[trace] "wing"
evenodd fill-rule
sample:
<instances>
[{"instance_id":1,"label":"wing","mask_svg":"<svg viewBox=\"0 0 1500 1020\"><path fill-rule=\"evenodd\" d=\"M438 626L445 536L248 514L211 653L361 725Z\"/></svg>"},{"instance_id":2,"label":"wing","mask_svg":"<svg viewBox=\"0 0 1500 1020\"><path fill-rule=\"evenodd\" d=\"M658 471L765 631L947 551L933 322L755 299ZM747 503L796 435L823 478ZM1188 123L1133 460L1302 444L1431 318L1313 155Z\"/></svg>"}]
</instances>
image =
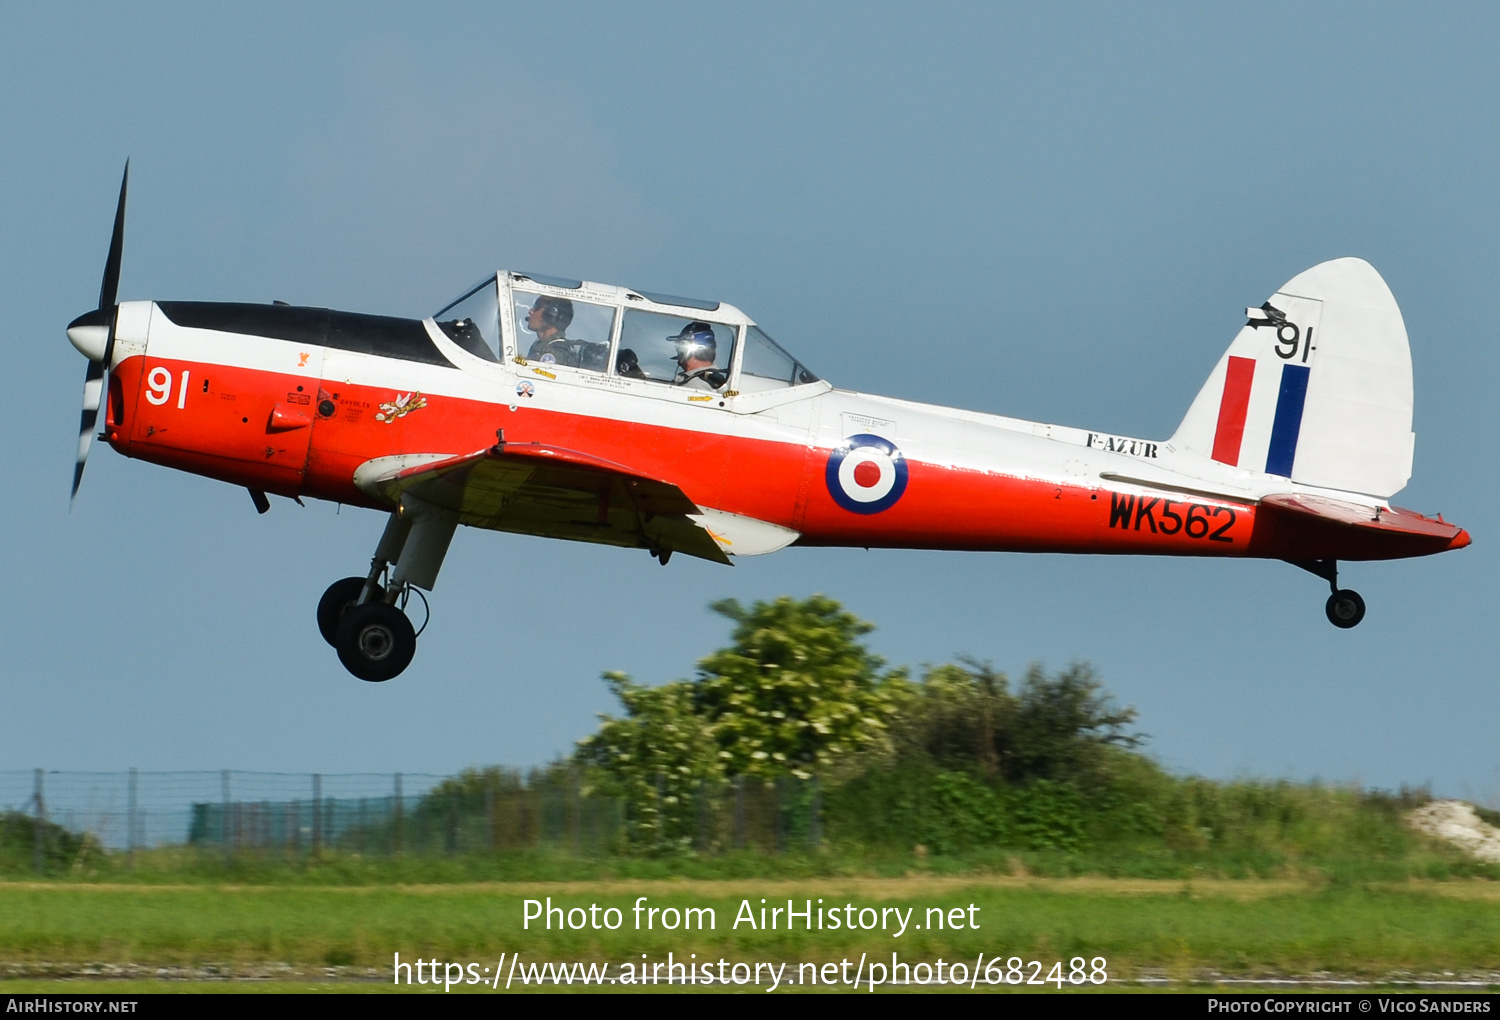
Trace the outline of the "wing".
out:
<instances>
[{"instance_id":1,"label":"wing","mask_svg":"<svg viewBox=\"0 0 1500 1020\"><path fill-rule=\"evenodd\" d=\"M539 444L503 444L465 455L430 454L383 457L364 462L355 473L354 482L362 491L396 503L405 495L458 513L461 523L482 528L651 550L658 553L678 552L725 564L732 563L714 537L688 517L704 513L677 486L588 454Z\"/></svg>"}]
</instances>

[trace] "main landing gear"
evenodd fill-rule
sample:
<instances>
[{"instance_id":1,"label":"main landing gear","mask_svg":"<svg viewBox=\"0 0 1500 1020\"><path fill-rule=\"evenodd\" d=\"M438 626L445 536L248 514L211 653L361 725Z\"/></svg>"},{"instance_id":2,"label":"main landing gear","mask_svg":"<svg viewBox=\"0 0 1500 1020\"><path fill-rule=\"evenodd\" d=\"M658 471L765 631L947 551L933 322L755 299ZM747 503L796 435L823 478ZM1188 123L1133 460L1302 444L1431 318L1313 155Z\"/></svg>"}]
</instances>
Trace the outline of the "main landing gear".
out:
<instances>
[{"instance_id":1,"label":"main landing gear","mask_svg":"<svg viewBox=\"0 0 1500 1020\"><path fill-rule=\"evenodd\" d=\"M332 583L322 596L317 609L317 624L324 639L336 649L340 661L353 676L369 682L383 682L401 674L414 658L418 631L404 611L413 593L426 605L422 589L431 590L457 525L457 514L422 503L408 495L390 516L366 577L348 577Z\"/></svg>"},{"instance_id":2,"label":"main landing gear","mask_svg":"<svg viewBox=\"0 0 1500 1020\"><path fill-rule=\"evenodd\" d=\"M1316 575L1329 582L1331 593L1325 605L1325 613L1330 623L1341 629L1349 629L1358 625L1364 618L1366 611L1365 602L1357 592L1351 589L1339 589L1337 581L1337 564L1335 560L1314 560L1310 561L1289 561L1295 565Z\"/></svg>"}]
</instances>

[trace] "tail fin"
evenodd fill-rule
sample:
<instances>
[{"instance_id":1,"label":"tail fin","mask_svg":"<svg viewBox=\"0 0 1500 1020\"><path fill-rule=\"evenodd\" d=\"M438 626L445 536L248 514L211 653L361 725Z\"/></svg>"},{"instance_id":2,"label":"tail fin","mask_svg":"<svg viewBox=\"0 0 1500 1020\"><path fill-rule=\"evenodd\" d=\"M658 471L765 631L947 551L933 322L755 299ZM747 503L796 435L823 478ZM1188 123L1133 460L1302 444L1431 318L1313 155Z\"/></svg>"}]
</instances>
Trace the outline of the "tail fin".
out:
<instances>
[{"instance_id":1,"label":"tail fin","mask_svg":"<svg viewBox=\"0 0 1500 1020\"><path fill-rule=\"evenodd\" d=\"M1247 309L1247 321L1192 404L1170 443L1229 465L1289 478L1295 482L1386 498L1403 488L1411 474L1414 436L1411 430L1413 396L1410 354L1404 322L1392 293L1371 265L1354 257L1321 263L1293 278L1258 309Z\"/></svg>"}]
</instances>

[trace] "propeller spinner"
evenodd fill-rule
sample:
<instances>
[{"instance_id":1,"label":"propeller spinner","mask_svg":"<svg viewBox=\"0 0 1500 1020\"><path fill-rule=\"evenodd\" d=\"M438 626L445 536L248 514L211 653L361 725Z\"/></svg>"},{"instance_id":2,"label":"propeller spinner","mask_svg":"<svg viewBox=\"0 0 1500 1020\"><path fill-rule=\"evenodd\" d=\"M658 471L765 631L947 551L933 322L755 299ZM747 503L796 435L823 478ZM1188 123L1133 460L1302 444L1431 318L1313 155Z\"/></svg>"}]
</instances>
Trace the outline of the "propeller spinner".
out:
<instances>
[{"instance_id":1,"label":"propeller spinner","mask_svg":"<svg viewBox=\"0 0 1500 1020\"><path fill-rule=\"evenodd\" d=\"M66 329L70 342L89 359L85 380L78 447L70 501L76 499L93 438L107 375L113 355L118 287L121 265L129 164L126 160L111 240L101 285L98 307L74 320Z\"/></svg>"}]
</instances>

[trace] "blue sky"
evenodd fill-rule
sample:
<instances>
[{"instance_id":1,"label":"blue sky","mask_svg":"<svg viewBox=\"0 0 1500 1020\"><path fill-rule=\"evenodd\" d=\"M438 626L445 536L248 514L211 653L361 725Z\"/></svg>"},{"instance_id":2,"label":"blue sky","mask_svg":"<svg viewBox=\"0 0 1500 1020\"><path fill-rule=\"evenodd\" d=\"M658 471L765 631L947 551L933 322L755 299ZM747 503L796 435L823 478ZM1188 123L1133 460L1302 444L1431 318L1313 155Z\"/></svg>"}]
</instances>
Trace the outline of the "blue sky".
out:
<instances>
[{"instance_id":1,"label":"blue sky","mask_svg":"<svg viewBox=\"0 0 1500 1020\"><path fill-rule=\"evenodd\" d=\"M0 44L0 279L12 380L0 413L10 497L0 507L7 580L1 594L0 767L441 771L487 762L531 764L567 751L611 705L599 672L619 668L652 683L687 675L729 632L708 602L826 592L878 626L872 645L892 662L917 666L968 653L1017 675L1031 662L1091 661L1119 700L1137 707L1153 753L1172 768L1215 776L1317 777L1389 787L1413 782L1487 802L1500 798L1495 567L1495 323L1500 12L1490 6L1302 5L478 5L8 5ZM511 267L727 300L744 309L818 373L848 388L1154 438L1168 436L1243 319L1242 310L1312 263L1347 254L1369 259L1394 290L1411 334L1416 383L1416 471L1397 502L1465 524L1476 544L1439 558L1345 568L1371 607L1364 625L1345 634L1323 620L1323 583L1283 563L794 549L732 568L469 530L455 540L414 667L383 687L352 681L317 635L311 611L330 580L363 570L382 524L374 513L281 501L259 518L244 491L95 450L77 507L66 505L84 366L62 328L96 300L120 168L129 155L133 174L121 297L285 301L401 315L427 315L486 272Z\"/></svg>"}]
</instances>

